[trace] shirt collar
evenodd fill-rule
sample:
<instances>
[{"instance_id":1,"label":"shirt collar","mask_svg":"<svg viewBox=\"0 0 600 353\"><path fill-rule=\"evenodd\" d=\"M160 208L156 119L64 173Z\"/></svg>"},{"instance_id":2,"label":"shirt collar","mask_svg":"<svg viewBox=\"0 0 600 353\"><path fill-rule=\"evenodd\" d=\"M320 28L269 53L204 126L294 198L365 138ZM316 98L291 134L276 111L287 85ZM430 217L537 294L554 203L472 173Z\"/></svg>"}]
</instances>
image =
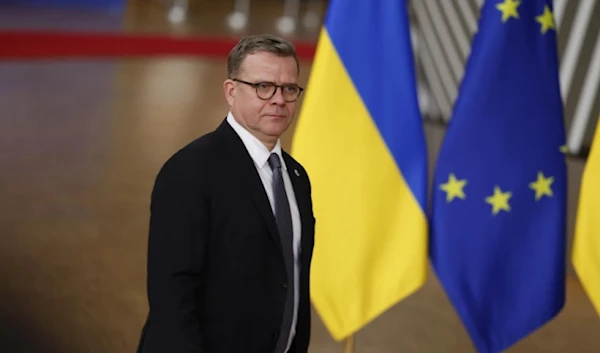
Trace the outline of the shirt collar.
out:
<instances>
[{"instance_id":1,"label":"shirt collar","mask_svg":"<svg viewBox=\"0 0 600 353\"><path fill-rule=\"evenodd\" d=\"M271 153L276 153L280 158L283 170L288 170L283 157L280 139L278 139L272 151L269 151L264 144L240 124L236 121L231 112L229 112L227 116L227 121L238 135L244 144L249 154L260 170L266 165Z\"/></svg>"}]
</instances>

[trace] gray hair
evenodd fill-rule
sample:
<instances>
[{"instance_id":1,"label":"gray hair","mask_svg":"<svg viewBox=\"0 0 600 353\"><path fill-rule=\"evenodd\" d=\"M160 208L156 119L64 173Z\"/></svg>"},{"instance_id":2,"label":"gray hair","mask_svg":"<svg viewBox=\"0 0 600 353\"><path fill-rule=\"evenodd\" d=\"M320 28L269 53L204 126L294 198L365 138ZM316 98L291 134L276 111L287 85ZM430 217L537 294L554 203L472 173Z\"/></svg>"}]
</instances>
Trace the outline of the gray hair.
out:
<instances>
[{"instance_id":1,"label":"gray hair","mask_svg":"<svg viewBox=\"0 0 600 353\"><path fill-rule=\"evenodd\" d=\"M240 69L245 58L249 55L259 52L267 52L275 54L282 57L293 57L296 62L298 71L299 73L299 64L296 51L294 45L290 42L282 38L268 34L249 36L241 38L234 48L230 52L228 57L227 68L228 78L232 78L239 73Z\"/></svg>"}]
</instances>

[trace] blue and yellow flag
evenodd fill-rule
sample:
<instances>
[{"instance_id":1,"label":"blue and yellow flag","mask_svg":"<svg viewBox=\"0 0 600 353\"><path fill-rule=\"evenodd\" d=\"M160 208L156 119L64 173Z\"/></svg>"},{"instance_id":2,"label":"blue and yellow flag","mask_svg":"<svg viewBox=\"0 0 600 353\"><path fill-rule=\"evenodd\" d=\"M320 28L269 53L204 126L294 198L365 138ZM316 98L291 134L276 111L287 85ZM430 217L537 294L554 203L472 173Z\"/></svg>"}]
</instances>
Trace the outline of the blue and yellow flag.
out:
<instances>
[{"instance_id":1,"label":"blue and yellow flag","mask_svg":"<svg viewBox=\"0 0 600 353\"><path fill-rule=\"evenodd\" d=\"M561 149L565 140L559 79L555 25L550 0L487 0L483 6L479 25L453 114L440 153L435 171L430 256L441 283L466 327L479 353L499 352L512 345L555 317L563 307L565 296L566 161Z\"/></svg>"},{"instance_id":2,"label":"blue and yellow flag","mask_svg":"<svg viewBox=\"0 0 600 353\"><path fill-rule=\"evenodd\" d=\"M329 3L328 13L320 36L307 90L293 140L292 153L306 168L312 184L313 205L316 218L316 235L311 276L311 295L314 306L334 338L339 340L354 333L396 303L422 286L426 278L428 261L426 204L427 182L427 155L421 116L417 99L416 82L409 30L406 0L334 0Z\"/></svg>"},{"instance_id":3,"label":"blue and yellow flag","mask_svg":"<svg viewBox=\"0 0 600 353\"><path fill-rule=\"evenodd\" d=\"M598 314L600 314L600 204L600 118L599 116L590 153L587 160L581 181L573 245L572 261L576 272L585 290Z\"/></svg>"}]
</instances>

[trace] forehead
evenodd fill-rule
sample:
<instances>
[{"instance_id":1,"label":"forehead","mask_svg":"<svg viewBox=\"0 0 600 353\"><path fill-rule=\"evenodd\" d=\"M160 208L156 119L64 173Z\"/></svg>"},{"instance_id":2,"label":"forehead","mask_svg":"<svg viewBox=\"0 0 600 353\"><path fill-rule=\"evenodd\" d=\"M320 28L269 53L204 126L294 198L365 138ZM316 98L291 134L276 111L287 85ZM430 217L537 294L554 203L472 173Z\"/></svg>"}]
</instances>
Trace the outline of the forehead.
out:
<instances>
[{"instance_id":1,"label":"forehead","mask_svg":"<svg viewBox=\"0 0 600 353\"><path fill-rule=\"evenodd\" d=\"M259 53L250 54L245 58L241 66L241 70L247 77L257 79L277 81L296 81L298 74L298 70L296 62L292 56L286 57L279 56L275 54L267 52L257 52Z\"/></svg>"}]
</instances>

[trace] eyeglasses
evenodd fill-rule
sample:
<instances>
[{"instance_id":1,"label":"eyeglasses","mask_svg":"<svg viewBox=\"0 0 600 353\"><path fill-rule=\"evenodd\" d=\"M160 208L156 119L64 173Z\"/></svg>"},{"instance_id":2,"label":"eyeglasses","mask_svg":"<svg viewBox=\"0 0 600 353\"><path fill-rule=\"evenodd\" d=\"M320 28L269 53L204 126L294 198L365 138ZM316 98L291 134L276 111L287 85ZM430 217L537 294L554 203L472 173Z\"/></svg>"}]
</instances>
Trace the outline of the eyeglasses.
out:
<instances>
[{"instance_id":1,"label":"eyeglasses","mask_svg":"<svg viewBox=\"0 0 600 353\"><path fill-rule=\"evenodd\" d=\"M297 100L301 93L304 89L295 84L277 85L271 82L264 82L252 83L237 79L233 79L231 80L246 84L255 88L256 93L259 98L263 100L268 100L272 98L276 93L278 88L281 88L283 98L287 102L293 102Z\"/></svg>"}]
</instances>

